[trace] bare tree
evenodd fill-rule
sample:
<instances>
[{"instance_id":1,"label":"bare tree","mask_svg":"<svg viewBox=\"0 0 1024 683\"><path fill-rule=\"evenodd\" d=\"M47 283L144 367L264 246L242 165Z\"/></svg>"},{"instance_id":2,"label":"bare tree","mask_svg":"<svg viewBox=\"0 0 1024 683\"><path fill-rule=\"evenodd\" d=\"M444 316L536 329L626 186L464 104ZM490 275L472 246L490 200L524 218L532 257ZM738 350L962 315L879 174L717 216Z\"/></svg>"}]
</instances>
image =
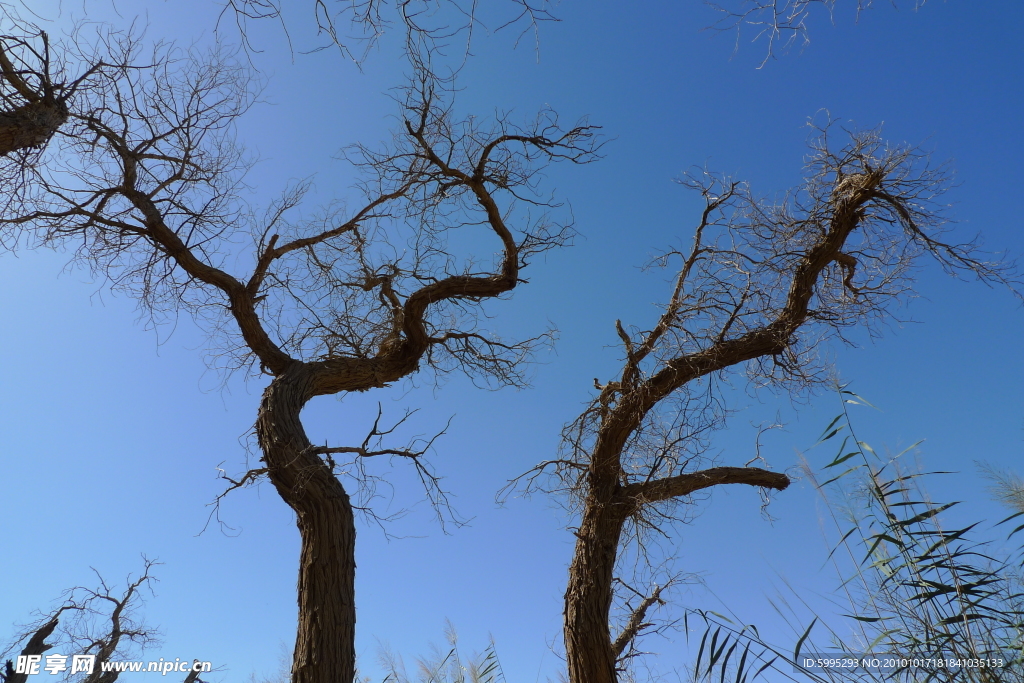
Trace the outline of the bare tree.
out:
<instances>
[{"instance_id":1,"label":"bare tree","mask_svg":"<svg viewBox=\"0 0 1024 683\"><path fill-rule=\"evenodd\" d=\"M642 555L649 534L666 534L672 522L682 519L695 494L719 485L742 484L765 490L784 490L791 482L787 475L752 465L761 459L759 453L743 466L708 466L709 435L725 425L728 413L720 386L734 372L744 372L751 386L799 393L829 376L819 353L823 343L854 326L874 330L911 288L910 268L918 256L928 253L953 274L973 274L984 281L1012 284L1013 266L985 260L975 245L943 242L941 207L934 201L950 182L946 168L930 168L926 155L913 148L885 145L878 130L852 132L850 142L838 150L829 146L830 123L813 142L804 184L776 202L759 199L742 183L698 172L681 182L704 196L705 206L689 248L667 252L655 265L681 262L670 297L655 325L647 330L614 324L625 355L622 370L614 380L594 383L598 393L581 416L565 428L560 458L543 463L526 476L527 486L564 494L579 519L565 600L565 652L572 683L612 683L631 659L630 643L651 626L646 611L663 599L657 586L623 618L620 634L611 635L610 613L615 595L617 561L632 542Z\"/></svg>"},{"instance_id":2,"label":"bare tree","mask_svg":"<svg viewBox=\"0 0 1024 683\"><path fill-rule=\"evenodd\" d=\"M377 420L362 445L313 445L300 420L301 410L313 397L385 387L423 368L435 373L461 371L496 385L522 385L522 362L543 338L506 342L480 327L482 304L513 291L532 256L568 242L572 227L547 219L550 199L538 193L539 169L553 161L587 162L595 158L595 130L584 123L564 130L553 112L545 111L523 126L502 118L486 125L476 118L455 118L451 83L435 76L426 59L413 61L414 79L399 96L400 128L388 149L350 148L347 158L364 172L361 204L353 211L331 206L305 219L293 219L308 185L299 183L261 213L245 202L240 178L250 164L233 137L233 123L251 106L256 88L246 68L221 53L201 55L164 46L145 58L150 67L103 70L100 86L88 90L79 114L73 114L48 162L33 167L29 193L0 214L0 224L8 234L33 235L37 245L75 245L78 257L158 318L185 309L220 339L223 364L270 377L254 424L262 465L230 481L230 490L267 477L295 514L302 541L298 585L299 619L292 672L294 683L333 683L354 679L355 508L341 476L358 489L371 459L406 459L418 470L431 498L443 509L445 498L424 458L430 442L394 448L380 442L391 431ZM490 236L498 250L492 264L456 254L447 244L454 229ZM140 43L126 35L110 46L124 64L139 63Z\"/></svg>"},{"instance_id":3,"label":"bare tree","mask_svg":"<svg viewBox=\"0 0 1024 683\"><path fill-rule=\"evenodd\" d=\"M805 46L811 41L807 22L816 10L827 12L830 19L837 5L841 7L852 6L858 15L874 5L874 0L708 0L708 4L720 14L720 18L711 28L717 31L735 32L737 48L744 34L754 33L750 42L765 40L766 51L762 66L778 54L799 43ZM911 0L907 3L915 10L924 5L927 0ZM904 3L892 0L892 4L895 8Z\"/></svg>"},{"instance_id":4,"label":"bare tree","mask_svg":"<svg viewBox=\"0 0 1024 683\"><path fill-rule=\"evenodd\" d=\"M107 664L133 659L146 647L157 642L157 632L144 624L138 614L142 599L141 593L155 581L151 571L157 563L144 558L143 572L137 577L128 577L124 591L118 592L97 572L98 585L94 588L80 586L67 590L62 597L61 605L26 628L1 655L27 657L42 656L53 648L58 648L61 656L57 664L64 667L64 680L80 683L114 683L121 672L107 669ZM30 674L17 669L14 659L7 659L0 674L0 683L26 683ZM93 657L91 670L75 671L70 655L85 655ZM198 673L189 673L184 683L198 683Z\"/></svg>"},{"instance_id":5,"label":"bare tree","mask_svg":"<svg viewBox=\"0 0 1024 683\"><path fill-rule=\"evenodd\" d=\"M320 48L334 46L358 63L363 61L371 49L389 32L399 32L408 47L426 41L438 44L460 41L468 46L477 30L496 32L507 29L517 32L520 39L531 32L536 42L542 23L559 20L554 13L556 4L550 0L507 0L502 3L480 3L474 0L310 0L300 6L312 16L317 33L325 39ZM720 17L709 29L736 33L737 47L742 38L751 34L750 42L765 41L766 51L763 64L795 44L811 42L807 21L819 11L831 17L836 8L851 7L858 15L876 4L873 0L704 0ZM262 20L277 20L288 34L284 8L280 0L228 0L221 15L221 25L230 18L248 46L251 22ZM906 4L916 10L928 0L909 0L905 3L891 0L894 7Z\"/></svg>"},{"instance_id":6,"label":"bare tree","mask_svg":"<svg viewBox=\"0 0 1024 683\"><path fill-rule=\"evenodd\" d=\"M115 34L98 35L95 41L87 40L84 24L76 26L66 38L52 42L48 33L37 25L21 20L9 6L0 6L0 134L0 202L21 203L33 176L32 167L39 161L46 146L69 121L72 111L81 103L86 92L95 86L99 75L105 69L130 69L131 65L110 56L103 48L119 41Z\"/></svg>"},{"instance_id":7,"label":"bare tree","mask_svg":"<svg viewBox=\"0 0 1024 683\"><path fill-rule=\"evenodd\" d=\"M322 40L313 49L335 48L358 64L363 62L371 50L389 33L398 33L407 52L418 53L425 45L439 50L456 42L464 45L464 56L468 56L474 34L480 30L494 32L505 30L517 31L519 39L532 32L536 41L541 23L557 20L553 14L551 0L506 0L501 3L489 3L484 7L476 0L309 0L300 4L312 17L317 34ZM219 18L218 29L232 22L247 49L255 49L250 40L251 26L254 21L278 21L291 44L289 25L294 23L285 19L286 11L281 0L227 0Z\"/></svg>"}]
</instances>

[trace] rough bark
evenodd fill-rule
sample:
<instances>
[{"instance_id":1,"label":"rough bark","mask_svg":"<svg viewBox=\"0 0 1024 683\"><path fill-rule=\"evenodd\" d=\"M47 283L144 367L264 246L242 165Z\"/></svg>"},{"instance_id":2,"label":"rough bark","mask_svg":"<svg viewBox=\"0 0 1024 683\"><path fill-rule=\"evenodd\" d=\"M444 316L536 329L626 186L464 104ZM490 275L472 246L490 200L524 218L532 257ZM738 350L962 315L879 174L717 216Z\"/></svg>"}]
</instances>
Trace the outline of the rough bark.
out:
<instances>
[{"instance_id":1,"label":"rough bark","mask_svg":"<svg viewBox=\"0 0 1024 683\"><path fill-rule=\"evenodd\" d=\"M609 628L609 614L612 606L614 569L622 527L626 518L622 512L599 506L596 500L588 507L579 529L565 597L565 620L564 625L566 656L570 682L616 683L616 657Z\"/></svg>"},{"instance_id":2,"label":"rough bark","mask_svg":"<svg viewBox=\"0 0 1024 683\"><path fill-rule=\"evenodd\" d=\"M354 641L355 611L355 531L353 511L348 494L328 466L313 453L300 419L301 409L313 395L313 374L307 365L296 363L271 383L264 393L257 422L257 434L270 479L282 498L294 510L301 539L301 548L298 583L299 619L292 670L292 683L353 680L355 660Z\"/></svg>"},{"instance_id":3,"label":"rough bark","mask_svg":"<svg viewBox=\"0 0 1024 683\"><path fill-rule=\"evenodd\" d=\"M55 91L49 74L45 69L34 74L40 83L34 88L25 79L24 72L15 67L8 55L4 37L0 39L0 77L18 96L5 98L6 111L0 111L0 157L22 150L42 147L68 119L69 113L66 103ZM48 38L44 32L39 34L45 50L48 46Z\"/></svg>"},{"instance_id":4,"label":"rough bark","mask_svg":"<svg viewBox=\"0 0 1024 683\"><path fill-rule=\"evenodd\" d=\"M0 156L5 156L14 152L43 146L66 121L68 117L68 110L61 101L45 101L41 100L21 106L10 111L0 112Z\"/></svg>"},{"instance_id":5,"label":"rough bark","mask_svg":"<svg viewBox=\"0 0 1024 683\"><path fill-rule=\"evenodd\" d=\"M347 391L363 391L391 383L415 371L431 341L423 321L429 304L449 298L496 296L515 287L518 271L515 243L498 216L492 225L507 248L500 272L492 277L454 276L425 286L410 297L403 307L401 337L372 359L332 359L308 364L288 357L275 346L254 343L266 339L261 326L246 330L252 305L237 281L224 280L233 304L232 309L244 337L257 353L267 348L263 361L277 373L262 398L256 429L268 476L280 495L295 513L301 541L298 587L299 620L292 669L292 683L321 683L353 680L355 673L355 527L353 509L348 493L308 439L300 419L301 410L312 397ZM196 263L193 270L210 279L229 277L213 268L206 269ZM168 249L177 250L177 237L165 233ZM178 263L189 263L186 249Z\"/></svg>"}]
</instances>

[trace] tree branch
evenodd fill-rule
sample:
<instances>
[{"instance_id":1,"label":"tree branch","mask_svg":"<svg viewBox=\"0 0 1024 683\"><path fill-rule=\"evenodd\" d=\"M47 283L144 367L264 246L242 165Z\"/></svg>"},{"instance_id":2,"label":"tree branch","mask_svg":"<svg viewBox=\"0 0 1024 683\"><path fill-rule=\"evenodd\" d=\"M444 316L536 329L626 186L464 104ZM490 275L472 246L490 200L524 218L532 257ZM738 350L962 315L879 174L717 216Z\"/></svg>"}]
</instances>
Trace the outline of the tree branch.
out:
<instances>
[{"instance_id":1,"label":"tree branch","mask_svg":"<svg viewBox=\"0 0 1024 683\"><path fill-rule=\"evenodd\" d=\"M696 472L642 482L631 483L621 488L617 497L626 503L631 513L649 504L691 494L697 491L718 485L731 484L742 484L781 491L787 488L792 481L787 475L758 468L748 467L716 467Z\"/></svg>"},{"instance_id":2,"label":"tree branch","mask_svg":"<svg viewBox=\"0 0 1024 683\"><path fill-rule=\"evenodd\" d=\"M655 604L662 605L666 602L660 598L661 594L667 586L657 586L651 594L643 599L639 605L633 610L626 624L620 634L614 641L612 646L617 659L621 657L623 653L636 638L641 630L649 625L644 622L648 609Z\"/></svg>"},{"instance_id":3,"label":"tree branch","mask_svg":"<svg viewBox=\"0 0 1024 683\"><path fill-rule=\"evenodd\" d=\"M20 653L23 656L34 656L41 655L54 646L44 642L57 627L59 622L59 612L48 621L39 627L33 634ZM28 673L16 673L13 664L12 660L6 660L4 671L0 678L3 683L26 683L28 679Z\"/></svg>"}]
</instances>

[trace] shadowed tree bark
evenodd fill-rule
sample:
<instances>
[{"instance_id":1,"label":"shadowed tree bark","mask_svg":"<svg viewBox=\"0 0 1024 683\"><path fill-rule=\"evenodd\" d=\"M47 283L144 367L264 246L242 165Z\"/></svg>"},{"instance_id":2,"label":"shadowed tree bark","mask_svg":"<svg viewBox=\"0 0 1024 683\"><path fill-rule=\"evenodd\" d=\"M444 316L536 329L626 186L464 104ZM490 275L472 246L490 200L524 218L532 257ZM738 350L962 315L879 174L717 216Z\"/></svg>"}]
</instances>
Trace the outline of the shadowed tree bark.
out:
<instances>
[{"instance_id":1,"label":"shadowed tree bark","mask_svg":"<svg viewBox=\"0 0 1024 683\"><path fill-rule=\"evenodd\" d=\"M58 617L54 617L34 630L19 654L24 657L28 657L41 655L53 646L45 643L56 628L59 622ZM3 672L0 676L0 680L4 683L26 683L29 673L16 673L16 668L13 660L8 659L5 663Z\"/></svg>"},{"instance_id":2,"label":"shadowed tree bark","mask_svg":"<svg viewBox=\"0 0 1024 683\"><path fill-rule=\"evenodd\" d=\"M498 385L522 385L522 364L541 338L508 343L480 327L482 304L512 292L532 256L568 242L571 227L548 220L549 200L537 193L537 171L551 161L587 162L595 158L594 129L584 123L564 130L550 110L519 126L506 119L454 118L451 82L436 77L425 58L413 58L414 78L399 97L400 128L384 150L355 145L345 155L363 172L360 205L352 212L329 207L305 219L291 219L309 186L300 182L259 214L243 200L241 178L249 164L233 140L233 123L250 107L255 91L247 69L221 54L202 55L166 48L149 58L150 68L103 69L99 86L88 91L54 154L61 163L30 168L31 192L22 201L9 203L0 221L9 236L33 235L38 245L76 244L78 256L157 317L186 309L226 341L222 364L268 377L254 428L263 463L231 483L228 491L266 477L295 514L301 540L298 592L299 615L292 673L294 683L336 683L354 678L355 528L352 493L338 477L354 476L357 495L369 460L405 458L416 468L434 504L445 507L444 494L423 458L431 442L392 447L381 442L392 430L375 423L361 446L313 445L299 415L313 397L383 388L426 367L436 374L460 370ZM491 265L449 249L447 237L454 228L489 237L498 253ZM137 63L138 42L120 35L114 46L123 64ZM542 212L531 221L522 204Z\"/></svg>"},{"instance_id":3,"label":"shadowed tree bark","mask_svg":"<svg viewBox=\"0 0 1024 683\"><path fill-rule=\"evenodd\" d=\"M664 311L651 329L627 328L616 320L615 328L623 348L624 364L616 380L594 384L599 392L585 412L564 430L564 454L526 474L527 486L566 495L580 519L565 598L565 652L572 683L613 683L639 652L630 646L637 637L658 627L647 621L647 610L664 601L658 586L619 620L618 635L612 634L616 578L616 564L626 544L639 543L652 531L663 535L695 493L731 483L782 491L791 483L787 475L752 466L759 454L743 466L706 466L710 434L725 425L728 412L718 385L733 372L744 371L751 385L795 394L828 377L827 367L816 357L820 345L851 327L873 327L912 288L908 270L919 255L931 254L950 272L973 274L985 281L1013 284L1013 265L990 261L971 244L959 245L942 242L941 207L933 202L950 182L946 170L928 167L926 156L911 148L886 146L877 131L856 132L842 150L829 147L827 125L814 140L805 183L776 204L755 198L745 184L700 173L681 181L704 196L706 205L689 248L670 251L654 263L663 266L677 259L681 264Z\"/></svg>"}]
</instances>

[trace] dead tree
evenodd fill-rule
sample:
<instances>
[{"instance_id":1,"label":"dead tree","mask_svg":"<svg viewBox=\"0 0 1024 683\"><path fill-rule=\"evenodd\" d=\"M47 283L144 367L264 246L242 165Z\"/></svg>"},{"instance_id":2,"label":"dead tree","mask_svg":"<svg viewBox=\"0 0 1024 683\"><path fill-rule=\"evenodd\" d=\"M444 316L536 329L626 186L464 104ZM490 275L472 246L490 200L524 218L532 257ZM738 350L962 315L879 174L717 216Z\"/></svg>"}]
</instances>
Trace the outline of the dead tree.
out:
<instances>
[{"instance_id":1,"label":"dead tree","mask_svg":"<svg viewBox=\"0 0 1024 683\"><path fill-rule=\"evenodd\" d=\"M752 42L763 41L766 49L761 66L798 43L806 47L810 42L809 19L818 13L827 14L830 18L837 7L841 9L850 8L858 15L874 6L874 0L707 0L707 4L719 14L719 20L709 28L716 31L735 33L737 49L742 38L747 38ZM893 7L904 5L916 10L925 4L928 0L908 0L902 3L892 0Z\"/></svg>"},{"instance_id":2,"label":"dead tree","mask_svg":"<svg viewBox=\"0 0 1024 683\"><path fill-rule=\"evenodd\" d=\"M389 33L399 36L407 51L417 53L426 44L438 49L441 45L464 44L466 57L475 32L515 31L520 40L529 33L537 34L542 23L557 20L552 13L552 0L506 0L483 7L475 0L369 0L354 2L323 0L304 0L296 9L305 11L312 20L319 42L316 49L333 47L357 63L362 63L371 50ZM227 0L218 22L218 30L232 23L246 48L250 48L250 25L258 20L279 22L291 44L291 32L280 0Z\"/></svg>"},{"instance_id":3,"label":"dead tree","mask_svg":"<svg viewBox=\"0 0 1024 683\"><path fill-rule=\"evenodd\" d=\"M360 205L348 212L334 206L293 220L307 185L294 186L261 214L247 204L240 180L248 165L232 134L234 122L251 106L254 88L247 69L229 58L166 49L148 58L152 67L102 71L101 85L89 91L80 116L73 117L58 149L60 167L41 164L33 171L31 195L0 215L0 225L10 233L34 235L37 245L75 245L81 258L156 317L185 309L209 328L220 345L219 363L269 378L254 425L262 464L231 483L231 489L266 477L295 514L301 540L298 592L299 615L292 673L294 683L334 683L353 680L355 612L355 512L350 492L338 477L358 475L371 459L406 458L419 472L429 493L443 507L437 480L422 459L429 444L389 447L378 442L389 430L375 423L363 445L313 445L303 429L300 412L313 397L383 388L422 369L435 373L462 371L502 386L523 384L522 363L539 339L506 342L480 327L482 304L510 293L522 280L522 271L534 255L567 243L572 228L548 219L549 198L537 193L538 170L552 161L590 162L595 156L594 129L582 124L564 130L550 110L521 126L505 120L456 119L449 84L433 75L424 59L413 64L415 77L399 99L401 124L389 149L351 148L347 157L363 171ZM454 229L490 238L497 251L492 263L456 254L447 244ZM122 63L137 63L138 45L124 36L118 48Z\"/></svg>"},{"instance_id":4,"label":"dead tree","mask_svg":"<svg viewBox=\"0 0 1024 683\"><path fill-rule=\"evenodd\" d=\"M744 371L750 384L797 394L829 375L818 354L823 343L850 328L874 327L911 288L910 267L918 256L929 253L951 272L1012 284L1012 266L985 260L973 243L961 245L944 242L940 207L934 201L950 182L945 168L929 168L926 156L911 148L886 146L877 131L853 132L850 143L838 151L828 146L828 125L813 144L805 183L777 203L755 198L745 184L701 173L687 177L682 184L701 193L706 203L689 248L667 252L656 264L681 263L667 305L649 330L614 324L625 357L621 372L611 381L594 383L598 393L584 413L563 431L563 454L526 475L530 486L568 496L570 507L578 516L577 538L565 596L565 654L572 683L614 683L632 655L631 642L653 623L646 619L647 610L663 599L658 587L621 620L621 632L613 636L610 626L618 560L629 544L643 543L651 532L666 533L698 492L729 484L741 484L765 490L784 490L791 480L784 474L753 466L758 456L741 466L717 466L707 458L710 434L724 426L728 412L719 386L728 376Z\"/></svg>"},{"instance_id":5,"label":"dead tree","mask_svg":"<svg viewBox=\"0 0 1024 683\"><path fill-rule=\"evenodd\" d=\"M146 626L138 616L142 593L155 580L151 573L156 562L144 559L144 569L138 577L129 577L123 592L117 591L97 573L98 585L94 588L79 586L66 591L59 607L43 616L19 635L3 654L7 658L0 673L1 683L27 683L30 674L17 671L15 660L19 657L42 656L41 671L47 653L54 649L64 657L59 657L64 680L80 683L114 683L119 677L119 671L104 671L105 664L137 658L144 648L157 642L155 630ZM92 656L91 670L74 671L72 655ZM190 674L185 683L196 683L198 674Z\"/></svg>"}]
</instances>

